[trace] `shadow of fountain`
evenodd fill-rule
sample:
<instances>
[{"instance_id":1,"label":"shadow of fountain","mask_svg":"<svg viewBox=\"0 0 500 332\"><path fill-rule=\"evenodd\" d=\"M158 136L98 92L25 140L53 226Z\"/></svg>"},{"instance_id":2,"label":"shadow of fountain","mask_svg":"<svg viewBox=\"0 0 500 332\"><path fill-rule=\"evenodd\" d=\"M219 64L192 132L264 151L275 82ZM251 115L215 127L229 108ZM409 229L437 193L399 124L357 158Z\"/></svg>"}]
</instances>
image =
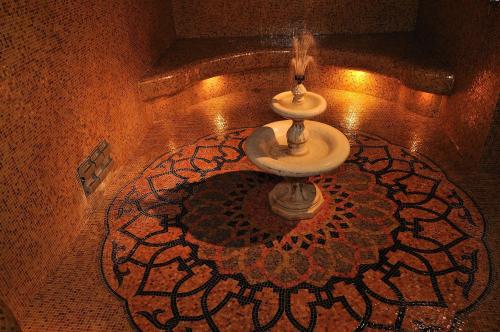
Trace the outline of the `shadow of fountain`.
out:
<instances>
[{"instance_id":1,"label":"shadow of fountain","mask_svg":"<svg viewBox=\"0 0 500 332\"><path fill-rule=\"evenodd\" d=\"M186 212L181 221L187 229L186 237L197 242L202 242L220 246L238 248L270 243L274 240L279 240L296 227L299 221L290 221L276 215L271 211L268 200L268 193L278 182L283 181L281 177L261 172L249 171L239 171L216 175L203 181L191 184L192 194L183 202Z\"/></svg>"},{"instance_id":2,"label":"shadow of fountain","mask_svg":"<svg viewBox=\"0 0 500 332\"><path fill-rule=\"evenodd\" d=\"M275 158L279 155L286 154L288 150L288 146L285 144L281 144L279 143L275 132L272 128L265 125L261 127L256 128L253 135L260 137L260 144L255 144L252 148L252 156L254 159L263 158ZM247 149L249 147L247 141Z\"/></svg>"}]
</instances>

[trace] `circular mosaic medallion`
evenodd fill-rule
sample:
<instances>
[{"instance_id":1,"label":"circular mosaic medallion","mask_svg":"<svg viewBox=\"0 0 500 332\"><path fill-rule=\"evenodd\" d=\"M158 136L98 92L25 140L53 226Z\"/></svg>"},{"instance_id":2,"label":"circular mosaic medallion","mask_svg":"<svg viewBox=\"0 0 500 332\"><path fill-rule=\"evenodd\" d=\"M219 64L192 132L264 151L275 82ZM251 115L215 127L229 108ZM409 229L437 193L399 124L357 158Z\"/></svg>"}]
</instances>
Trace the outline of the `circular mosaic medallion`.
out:
<instances>
[{"instance_id":1,"label":"circular mosaic medallion","mask_svg":"<svg viewBox=\"0 0 500 332\"><path fill-rule=\"evenodd\" d=\"M213 261L222 274L242 274L249 283L255 284L269 281L280 287L293 287L304 281L321 288L333 277L354 278L362 264L377 264L379 251L394 245L391 233L400 224L394 216L398 205L385 199L387 189L377 184L374 176L364 173L355 165L347 165L336 174L328 177L319 177L312 179L322 188L325 201L323 208L312 220L290 221L273 214L268 203L268 193L282 178L257 172L234 172L217 175L195 185L193 189L194 193L185 203L186 212L181 221L187 227L186 240L197 245L199 258Z\"/></svg>"},{"instance_id":2,"label":"circular mosaic medallion","mask_svg":"<svg viewBox=\"0 0 500 332\"><path fill-rule=\"evenodd\" d=\"M490 280L489 255L482 240L484 222L473 202L446 178L445 174L429 161L376 137L360 134L350 138L351 154L346 163L334 173L311 178L322 190L326 203L313 219L298 221L286 220L270 212L268 193L282 179L259 171L245 157L242 146L253 129L241 129L201 139L195 143L163 156L147 168L138 178L121 190L108 209L106 222L108 230L102 253L102 268L107 284L124 302L135 326L143 331L178 330L327 330L350 331L366 329L393 330L448 330L457 326L459 314L471 308L483 294Z\"/></svg>"}]
</instances>

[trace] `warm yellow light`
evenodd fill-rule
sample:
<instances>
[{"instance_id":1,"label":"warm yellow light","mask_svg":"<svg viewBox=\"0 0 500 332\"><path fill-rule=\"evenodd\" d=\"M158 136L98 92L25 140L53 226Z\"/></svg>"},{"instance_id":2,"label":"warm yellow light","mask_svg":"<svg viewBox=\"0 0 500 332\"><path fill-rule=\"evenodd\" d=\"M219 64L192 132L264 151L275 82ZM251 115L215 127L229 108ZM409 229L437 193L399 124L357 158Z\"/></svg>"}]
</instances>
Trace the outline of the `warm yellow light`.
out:
<instances>
[{"instance_id":1,"label":"warm yellow light","mask_svg":"<svg viewBox=\"0 0 500 332\"><path fill-rule=\"evenodd\" d=\"M214 121L215 125L218 131L222 131L226 129L227 127L227 123L223 116L219 113L215 116Z\"/></svg>"},{"instance_id":2,"label":"warm yellow light","mask_svg":"<svg viewBox=\"0 0 500 332\"><path fill-rule=\"evenodd\" d=\"M348 70L348 74L350 78L351 81L358 84L366 82L368 79L370 74L366 72L358 70Z\"/></svg>"},{"instance_id":3,"label":"warm yellow light","mask_svg":"<svg viewBox=\"0 0 500 332\"><path fill-rule=\"evenodd\" d=\"M416 134L414 134L411 139L410 144L410 151L413 153L415 153L419 151L421 147L422 143L422 140L420 136Z\"/></svg>"},{"instance_id":4,"label":"warm yellow light","mask_svg":"<svg viewBox=\"0 0 500 332\"><path fill-rule=\"evenodd\" d=\"M171 140L169 140L167 144L168 148L168 152L169 151L171 152L176 150L177 149L177 145Z\"/></svg>"},{"instance_id":5,"label":"warm yellow light","mask_svg":"<svg viewBox=\"0 0 500 332\"><path fill-rule=\"evenodd\" d=\"M206 79L202 81L201 80L201 85L204 91L205 92L212 95L217 95L218 91L222 89L224 85L224 77L220 75L221 76L217 76Z\"/></svg>"},{"instance_id":6,"label":"warm yellow light","mask_svg":"<svg viewBox=\"0 0 500 332\"><path fill-rule=\"evenodd\" d=\"M361 92L365 93L370 87L374 82L374 75L369 73L361 70L343 69L340 73L340 79L343 84L343 89L350 91Z\"/></svg>"},{"instance_id":7,"label":"warm yellow light","mask_svg":"<svg viewBox=\"0 0 500 332\"><path fill-rule=\"evenodd\" d=\"M358 129L357 128L358 122L358 116L357 111L355 107L349 107L346 114L345 121L346 127L350 130Z\"/></svg>"},{"instance_id":8,"label":"warm yellow light","mask_svg":"<svg viewBox=\"0 0 500 332\"><path fill-rule=\"evenodd\" d=\"M429 103L434 99L435 95L430 93L423 92L419 92L419 96L418 96L422 102Z\"/></svg>"}]
</instances>

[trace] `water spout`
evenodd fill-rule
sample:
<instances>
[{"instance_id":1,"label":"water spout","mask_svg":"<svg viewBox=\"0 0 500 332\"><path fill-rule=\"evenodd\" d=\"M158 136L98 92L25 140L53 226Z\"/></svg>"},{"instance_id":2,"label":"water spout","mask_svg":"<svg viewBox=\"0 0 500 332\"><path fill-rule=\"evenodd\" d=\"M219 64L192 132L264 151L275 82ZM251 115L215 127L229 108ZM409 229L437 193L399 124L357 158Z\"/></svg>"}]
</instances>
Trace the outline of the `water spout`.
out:
<instances>
[{"instance_id":1,"label":"water spout","mask_svg":"<svg viewBox=\"0 0 500 332\"><path fill-rule=\"evenodd\" d=\"M313 35L308 32L302 32L299 37L294 36L292 41L293 53L293 57L291 61L291 66L293 69L295 78L300 85L305 78L305 73L308 65L314 62L314 60L312 56L307 53L315 45L315 41Z\"/></svg>"},{"instance_id":2,"label":"water spout","mask_svg":"<svg viewBox=\"0 0 500 332\"><path fill-rule=\"evenodd\" d=\"M300 103L302 102L307 91L304 85L302 84L305 79L305 75L307 67L314 62L314 58L310 55L308 53L315 44L314 36L308 32L303 32L298 37L294 35L292 42L293 56L290 63L291 70L294 76L295 84L292 90L294 103Z\"/></svg>"}]
</instances>

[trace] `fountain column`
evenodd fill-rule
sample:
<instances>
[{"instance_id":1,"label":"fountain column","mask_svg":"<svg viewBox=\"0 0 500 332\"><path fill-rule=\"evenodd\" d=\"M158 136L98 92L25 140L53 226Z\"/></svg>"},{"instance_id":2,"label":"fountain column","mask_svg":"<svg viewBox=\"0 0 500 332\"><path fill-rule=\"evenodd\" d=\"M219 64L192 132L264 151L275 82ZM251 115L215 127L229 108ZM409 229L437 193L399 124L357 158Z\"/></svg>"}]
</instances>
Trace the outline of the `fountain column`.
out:
<instances>
[{"instance_id":1,"label":"fountain column","mask_svg":"<svg viewBox=\"0 0 500 332\"><path fill-rule=\"evenodd\" d=\"M306 154L308 152L308 148L306 144L309 137L309 133L304 124L304 119L292 119L293 122L292 125L287 132L287 140L289 151L288 151L291 155L298 156ZM297 84L292 90L293 97L292 102L295 104L299 105L303 104L305 93L306 95L307 90L303 84L304 76L297 76L295 77Z\"/></svg>"},{"instance_id":2,"label":"fountain column","mask_svg":"<svg viewBox=\"0 0 500 332\"><path fill-rule=\"evenodd\" d=\"M289 151L288 151L291 155L298 156L306 154L308 152L308 148L306 144L309 137L309 133L304 125L304 120L293 120L292 126L288 129L287 134L287 140Z\"/></svg>"}]
</instances>

